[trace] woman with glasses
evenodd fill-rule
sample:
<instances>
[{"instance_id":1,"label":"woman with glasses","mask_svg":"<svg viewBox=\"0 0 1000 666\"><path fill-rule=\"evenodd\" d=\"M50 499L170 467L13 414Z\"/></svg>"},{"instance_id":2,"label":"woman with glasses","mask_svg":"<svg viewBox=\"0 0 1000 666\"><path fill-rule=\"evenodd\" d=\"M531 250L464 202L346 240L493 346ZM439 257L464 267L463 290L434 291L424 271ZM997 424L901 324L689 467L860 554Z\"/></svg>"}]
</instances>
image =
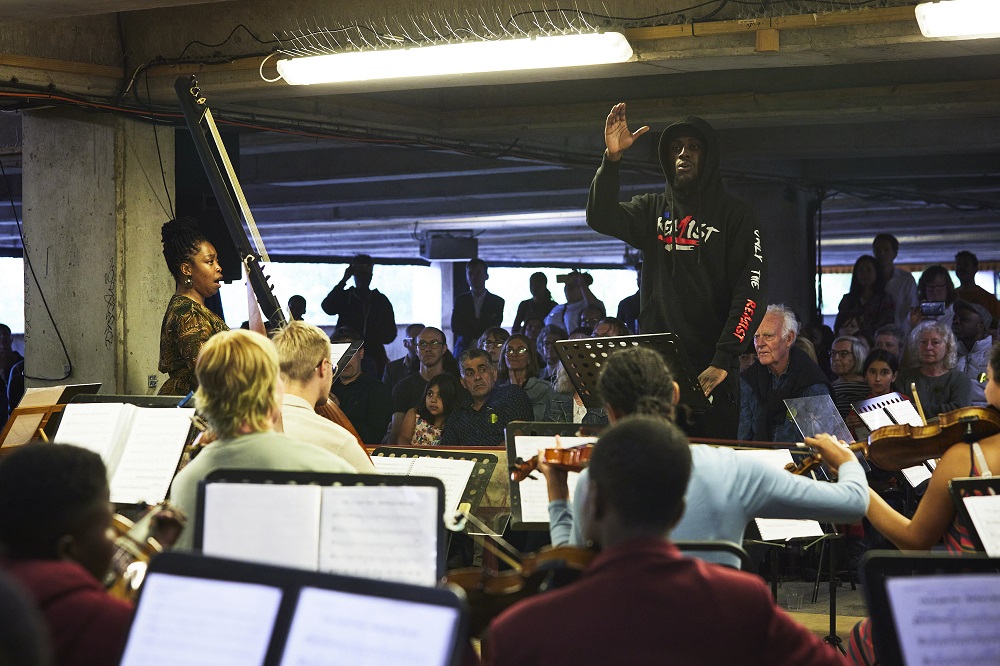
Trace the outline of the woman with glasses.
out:
<instances>
[{"instance_id":1,"label":"woman with glasses","mask_svg":"<svg viewBox=\"0 0 1000 666\"><path fill-rule=\"evenodd\" d=\"M531 349L531 339L522 334L515 334L507 339L502 347L498 367L498 384L508 383L519 386L524 389L531 401L535 421L547 420L551 398L551 388L548 382L538 379L539 369L537 360Z\"/></svg>"},{"instance_id":2,"label":"woman with glasses","mask_svg":"<svg viewBox=\"0 0 1000 666\"><path fill-rule=\"evenodd\" d=\"M834 402L841 416L846 419L851 412L852 403L865 398L869 392L869 386L862 372L863 363L869 352L868 345L860 338L852 336L840 336L834 342L830 353L830 363L832 371L838 376L832 383L834 391Z\"/></svg>"},{"instance_id":3,"label":"woman with glasses","mask_svg":"<svg viewBox=\"0 0 1000 666\"><path fill-rule=\"evenodd\" d=\"M500 327L491 327L484 332L478 340L477 347L488 353L491 357L495 366L498 366L501 358L501 350L503 345L510 335L506 330Z\"/></svg>"}]
</instances>

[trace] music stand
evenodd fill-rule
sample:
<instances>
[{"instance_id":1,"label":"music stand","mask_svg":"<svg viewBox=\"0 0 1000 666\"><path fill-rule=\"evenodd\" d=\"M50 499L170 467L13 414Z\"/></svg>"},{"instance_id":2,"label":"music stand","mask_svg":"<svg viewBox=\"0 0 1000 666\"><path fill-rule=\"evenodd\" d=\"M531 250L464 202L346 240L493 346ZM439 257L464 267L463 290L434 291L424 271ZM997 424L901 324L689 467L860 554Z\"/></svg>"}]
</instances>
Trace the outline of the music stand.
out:
<instances>
[{"instance_id":1,"label":"music stand","mask_svg":"<svg viewBox=\"0 0 1000 666\"><path fill-rule=\"evenodd\" d=\"M680 402L693 410L705 410L711 405L710 400L706 397L677 335L672 333L649 334L602 338L587 338L559 341L555 343L556 352L577 392L587 408L600 409L605 404L596 387L601 367L613 353L632 347L644 347L658 352L663 358L680 388Z\"/></svg>"},{"instance_id":2,"label":"music stand","mask_svg":"<svg viewBox=\"0 0 1000 666\"><path fill-rule=\"evenodd\" d=\"M333 362L335 370L333 380L335 382L347 365L357 353L363 344L363 341L355 341L348 343L331 343L331 362ZM337 360L333 359L337 356Z\"/></svg>"},{"instance_id":3,"label":"music stand","mask_svg":"<svg viewBox=\"0 0 1000 666\"><path fill-rule=\"evenodd\" d=\"M0 433L0 446L10 450L27 442L38 436L46 441L52 441L61 419L61 412L66 404L78 396L84 394L97 393L101 387L99 383L37 388L28 388L18 405L13 411Z\"/></svg>"}]
</instances>

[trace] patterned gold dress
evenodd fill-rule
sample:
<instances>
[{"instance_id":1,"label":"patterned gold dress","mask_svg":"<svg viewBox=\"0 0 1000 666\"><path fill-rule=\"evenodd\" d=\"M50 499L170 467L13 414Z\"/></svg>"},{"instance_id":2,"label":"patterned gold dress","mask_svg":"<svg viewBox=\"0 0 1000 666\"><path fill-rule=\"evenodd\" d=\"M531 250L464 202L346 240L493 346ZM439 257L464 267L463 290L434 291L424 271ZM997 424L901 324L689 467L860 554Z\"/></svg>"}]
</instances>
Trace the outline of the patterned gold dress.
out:
<instances>
[{"instance_id":1,"label":"patterned gold dress","mask_svg":"<svg viewBox=\"0 0 1000 666\"><path fill-rule=\"evenodd\" d=\"M161 325L159 371L170 375L159 391L159 395L185 395L198 387L194 370L197 357L203 344L214 334L223 331L229 330L224 321L206 307L187 297L174 294L171 298Z\"/></svg>"}]
</instances>

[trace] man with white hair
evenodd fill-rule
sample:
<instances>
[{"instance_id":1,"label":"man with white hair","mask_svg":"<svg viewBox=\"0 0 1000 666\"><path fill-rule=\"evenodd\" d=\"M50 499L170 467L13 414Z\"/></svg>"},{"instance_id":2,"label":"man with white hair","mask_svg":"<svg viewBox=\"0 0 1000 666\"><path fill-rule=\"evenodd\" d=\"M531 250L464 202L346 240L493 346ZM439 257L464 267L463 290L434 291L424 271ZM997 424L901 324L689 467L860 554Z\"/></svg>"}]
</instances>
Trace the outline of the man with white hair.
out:
<instances>
[{"instance_id":1,"label":"man with white hair","mask_svg":"<svg viewBox=\"0 0 1000 666\"><path fill-rule=\"evenodd\" d=\"M784 399L833 394L830 382L818 365L794 344L799 330L799 323L793 311L785 305L769 305L753 339L759 362L751 366L740 375L741 405L738 439L743 440L790 442L801 441L802 436L788 415ZM817 433L805 433L810 436Z\"/></svg>"}]
</instances>

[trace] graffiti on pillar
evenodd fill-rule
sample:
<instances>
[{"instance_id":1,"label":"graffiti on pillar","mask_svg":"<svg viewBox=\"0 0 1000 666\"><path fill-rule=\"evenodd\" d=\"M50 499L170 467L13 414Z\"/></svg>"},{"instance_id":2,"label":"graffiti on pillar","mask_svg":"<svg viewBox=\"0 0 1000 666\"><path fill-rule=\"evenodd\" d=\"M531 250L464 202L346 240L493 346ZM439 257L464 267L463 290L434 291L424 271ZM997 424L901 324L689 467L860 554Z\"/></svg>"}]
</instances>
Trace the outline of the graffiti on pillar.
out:
<instances>
[{"instance_id":1,"label":"graffiti on pillar","mask_svg":"<svg viewBox=\"0 0 1000 666\"><path fill-rule=\"evenodd\" d=\"M106 349L111 349L114 342L115 334L116 304L116 296L115 283L116 267L115 260L113 257L109 270L105 275L105 282L107 290L105 297L107 308L106 319L105 342Z\"/></svg>"}]
</instances>

